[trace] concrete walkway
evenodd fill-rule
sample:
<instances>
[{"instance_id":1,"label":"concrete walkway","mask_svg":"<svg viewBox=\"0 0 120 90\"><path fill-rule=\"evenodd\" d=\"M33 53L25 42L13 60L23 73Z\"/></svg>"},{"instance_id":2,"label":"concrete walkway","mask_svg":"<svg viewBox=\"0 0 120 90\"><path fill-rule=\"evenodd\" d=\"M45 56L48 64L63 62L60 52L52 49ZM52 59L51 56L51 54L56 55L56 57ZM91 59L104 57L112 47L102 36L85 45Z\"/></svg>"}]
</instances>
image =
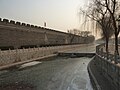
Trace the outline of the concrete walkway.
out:
<instances>
[{"instance_id":1,"label":"concrete walkway","mask_svg":"<svg viewBox=\"0 0 120 90\"><path fill-rule=\"evenodd\" d=\"M96 44L82 44L80 48L76 48L72 50L66 51L63 52L67 53L95 53L96 49Z\"/></svg>"}]
</instances>

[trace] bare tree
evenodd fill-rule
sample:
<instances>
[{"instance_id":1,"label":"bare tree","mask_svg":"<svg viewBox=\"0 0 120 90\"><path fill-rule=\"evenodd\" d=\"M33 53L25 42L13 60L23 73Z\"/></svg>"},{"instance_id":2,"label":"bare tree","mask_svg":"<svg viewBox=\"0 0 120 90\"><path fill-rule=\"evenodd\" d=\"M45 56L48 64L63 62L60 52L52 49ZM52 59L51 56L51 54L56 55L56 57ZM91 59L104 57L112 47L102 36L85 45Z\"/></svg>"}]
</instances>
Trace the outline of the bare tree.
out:
<instances>
[{"instance_id":1,"label":"bare tree","mask_svg":"<svg viewBox=\"0 0 120 90\"><path fill-rule=\"evenodd\" d=\"M75 37L76 34L77 36L77 32L76 29L72 29L74 30L68 30L70 41L70 43L71 45Z\"/></svg>"},{"instance_id":2,"label":"bare tree","mask_svg":"<svg viewBox=\"0 0 120 90\"><path fill-rule=\"evenodd\" d=\"M102 31L101 35L104 40L105 38L106 44L106 52L108 57L108 51L109 53L108 49L108 45L110 37L113 36L114 32L113 28L112 27L111 19L106 17L106 18L103 19L102 22L104 24L98 25L99 29L100 27Z\"/></svg>"},{"instance_id":3,"label":"bare tree","mask_svg":"<svg viewBox=\"0 0 120 90\"><path fill-rule=\"evenodd\" d=\"M76 35L80 36L78 35L80 35L80 30L76 29L70 29L72 30L68 30L70 41L70 43L71 45Z\"/></svg>"},{"instance_id":4,"label":"bare tree","mask_svg":"<svg viewBox=\"0 0 120 90\"><path fill-rule=\"evenodd\" d=\"M95 21L96 21L96 22L99 26L100 29L101 27L102 32L106 42L106 52L108 55L108 45L109 39L112 35L111 29L112 30L114 30L110 28L112 28L111 24L112 26L111 20L112 20L107 8L102 5L105 5L104 0L92 0L92 1L88 7L88 9L86 10L81 10L84 14L85 12L85 15Z\"/></svg>"},{"instance_id":5,"label":"bare tree","mask_svg":"<svg viewBox=\"0 0 120 90\"><path fill-rule=\"evenodd\" d=\"M106 6L106 8L110 14L112 21L112 25L114 30L115 40L115 54L119 55L118 48L118 38L119 32L116 21L118 9L119 9L118 4L118 0L103 0L104 2L104 4L102 4L105 8Z\"/></svg>"},{"instance_id":6,"label":"bare tree","mask_svg":"<svg viewBox=\"0 0 120 90\"><path fill-rule=\"evenodd\" d=\"M85 37L90 36L91 32L89 31L80 31L79 35L83 37Z\"/></svg>"},{"instance_id":7,"label":"bare tree","mask_svg":"<svg viewBox=\"0 0 120 90\"><path fill-rule=\"evenodd\" d=\"M118 38L119 32L116 21L119 7L118 6L118 0L97 0L95 1L99 2L100 5L102 5L100 6L106 9L111 20L110 24L111 22L112 24L111 23L112 26L113 31L114 29L115 43L115 54L119 55L118 48Z\"/></svg>"}]
</instances>

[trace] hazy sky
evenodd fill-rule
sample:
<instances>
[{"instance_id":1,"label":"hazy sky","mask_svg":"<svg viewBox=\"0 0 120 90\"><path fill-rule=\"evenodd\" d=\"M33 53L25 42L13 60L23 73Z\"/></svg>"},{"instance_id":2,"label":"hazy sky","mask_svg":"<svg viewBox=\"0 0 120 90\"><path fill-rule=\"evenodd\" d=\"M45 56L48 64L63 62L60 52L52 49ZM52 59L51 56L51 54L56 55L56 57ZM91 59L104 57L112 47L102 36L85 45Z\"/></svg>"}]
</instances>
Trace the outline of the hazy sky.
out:
<instances>
[{"instance_id":1,"label":"hazy sky","mask_svg":"<svg viewBox=\"0 0 120 90\"><path fill-rule=\"evenodd\" d=\"M11 19L17 21L19 21L36 25L43 26L43 23L46 22L47 22L47 27L56 29L64 31L67 31L67 29L79 28L80 27L79 22L79 18L78 14L80 6L82 6L85 1L86 0L0 0L0 17L3 18Z\"/></svg>"}]
</instances>

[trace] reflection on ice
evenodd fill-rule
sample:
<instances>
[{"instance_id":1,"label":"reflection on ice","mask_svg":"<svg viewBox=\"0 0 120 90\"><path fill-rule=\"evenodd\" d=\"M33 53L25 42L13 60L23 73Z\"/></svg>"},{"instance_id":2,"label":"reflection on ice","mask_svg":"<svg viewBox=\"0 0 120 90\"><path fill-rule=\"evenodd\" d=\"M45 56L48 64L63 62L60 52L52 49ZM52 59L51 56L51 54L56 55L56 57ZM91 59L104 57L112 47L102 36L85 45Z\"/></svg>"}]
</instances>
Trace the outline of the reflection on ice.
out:
<instances>
[{"instance_id":1,"label":"reflection on ice","mask_svg":"<svg viewBox=\"0 0 120 90\"><path fill-rule=\"evenodd\" d=\"M68 88L66 89L69 90L93 90L90 82L89 76L87 70L87 66L90 60L89 59L91 58L82 57L84 58L78 58L81 59L81 63L80 63L78 68L74 71L74 75L72 76L74 76Z\"/></svg>"},{"instance_id":2,"label":"reflection on ice","mask_svg":"<svg viewBox=\"0 0 120 90\"><path fill-rule=\"evenodd\" d=\"M20 69L23 68L30 66L33 66L41 63L43 63L38 61L35 61L27 63L21 65Z\"/></svg>"}]
</instances>

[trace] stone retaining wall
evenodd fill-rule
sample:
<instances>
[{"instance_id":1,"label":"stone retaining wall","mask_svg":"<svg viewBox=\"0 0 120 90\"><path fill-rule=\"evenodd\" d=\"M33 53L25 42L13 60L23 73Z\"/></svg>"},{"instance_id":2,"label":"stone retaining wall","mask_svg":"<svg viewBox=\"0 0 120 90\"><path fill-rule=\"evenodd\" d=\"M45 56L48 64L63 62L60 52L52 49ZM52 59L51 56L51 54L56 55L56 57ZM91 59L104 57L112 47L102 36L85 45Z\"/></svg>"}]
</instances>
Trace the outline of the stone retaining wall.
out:
<instances>
[{"instance_id":1,"label":"stone retaining wall","mask_svg":"<svg viewBox=\"0 0 120 90\"><path fill-rule=\"evenodd\" d=\"M114 57L116 56L109 54L108 53L108 57L107 59L107 55L104 51L103 53L103 49L102 49L104 45L99 45L98 47L97 45L96 51L96 55L95 59L96 65L100 68L101 72L111 83L116 89L116 90L120 90L120 65L119 61L116 65L115 63L115 59L119 59Z\"/></svg>"},{"instance_id":2,"label":"stone retaining wall","mask_svg":"<svg viewBox=\"0 0 120 90\"><path fill-rule=\"evenodd\" d=\"M80 45L66 45L64 46L58 46L46 47L36 48L22 49L10 50L4 51L0 51L0 66L8 65L9 64L13 64L13 63L25 61L38 58L45 56L46 56L62 51L63 52L68 50L72 50L76 48L80 48L82 46Z\"/></svg>"},{"instance_id":3,"label":"stone retaining wall","mask_svg":"<svg viewBox=\"0 0 120 90\"><path fill-rule=\"evenodd\" d=\"M101 90L101 89L93 73L92 72L91 67L90 67L92 60L93 62L94 56L93 58L88 65L87 69L89 74L90 80L94 90Z\"/></svg>"}]
</instances>

